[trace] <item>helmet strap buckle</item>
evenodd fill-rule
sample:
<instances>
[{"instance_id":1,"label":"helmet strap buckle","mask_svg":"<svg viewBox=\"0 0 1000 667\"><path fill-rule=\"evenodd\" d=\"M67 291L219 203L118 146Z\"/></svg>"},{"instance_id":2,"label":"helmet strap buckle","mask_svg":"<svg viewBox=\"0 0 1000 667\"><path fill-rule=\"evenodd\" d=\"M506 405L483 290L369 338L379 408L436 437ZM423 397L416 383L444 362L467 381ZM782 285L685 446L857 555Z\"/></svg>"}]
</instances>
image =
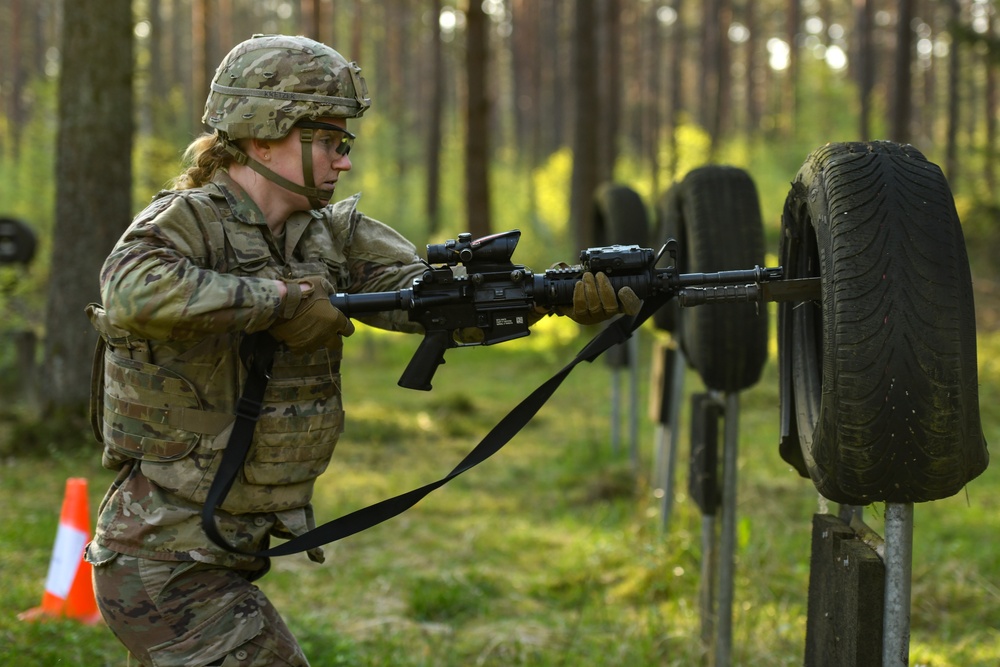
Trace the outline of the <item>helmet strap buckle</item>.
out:
<instances>
[{"instance_id":1,"label":"helmet strap buckle","mask_svg":"<svg viewBox=\"0 0 1000 667\"><path fill-rule=\"evenodd\" d=\"M314 180L312 152L312 147L314 136L314 130L311 128L299 128L302 153L302 162L303 180L304 186L308 193L307 197L312 208L317 209L322 208L324 204L315 193L318 192Z\"/></svg>"}]
</instances>

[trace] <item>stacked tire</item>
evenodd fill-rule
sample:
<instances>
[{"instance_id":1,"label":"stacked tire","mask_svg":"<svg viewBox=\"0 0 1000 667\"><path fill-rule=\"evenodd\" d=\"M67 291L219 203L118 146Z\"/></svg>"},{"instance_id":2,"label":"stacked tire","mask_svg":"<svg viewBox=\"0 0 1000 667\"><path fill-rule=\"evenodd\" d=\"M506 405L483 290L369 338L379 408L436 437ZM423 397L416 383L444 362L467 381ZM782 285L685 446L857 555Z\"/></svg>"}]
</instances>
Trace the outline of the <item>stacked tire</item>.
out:
<instances>
[{"instance_id":1,"label":"stacked tire","mask_svg":"<svg viewBox=\"0 0 1000 667\"><path fill-rule=\"evenodd\" d=\"M645 205L638 193L626 185L611 183L606 183L597 188L594 195L594 234L596 247L617 244L647 246L649 233L648 216Z\"/></svg>"},{"instance_id":2,"label":"stacked tire","mask_svg":"<svg viewBox=\"0 0 1000 667\"><path fill-rule=\"evenodd\" d=\"M745 269L764 264L764 234L756 186L749 175L739 168L719 165L709 165L691 171L663 195L657 209L658 220L657 241L661 244L672 238L677 241L677 259L665 257L660 262L666 264L673 260L680 273L709 272ZM767 359L768 325L767 309L752 303L715 304L681 309L674 299L653 315L657 327L674 333L689 363L699 374L708 389L727 393L741 391L757 383Z\"/></svg>"},{"instance_id":3,"label":"stacked tire","mask_svg":"<svg viewBox=\"0 0 1000 667\"><path fill-rule=\"evenodd\" d=\"M649 235L649 218L644 202L638 193L626 185L613 183L604 183L596 189L594 195L593 222L594 246L631 245L647 246ZM628 367L631 361L627 344L623 343L610 348L604 355L605 364L613 368Z\"/></svg>"},{"instance_id":4,"label":"stacked tire","mask_svg":"<svg viewBox=\"0 0 1000 667\"><path fill-rule=\"evenodd\" d=\"M17 263L27 265L31 262L34 256L37 242L35 234L27 224L20 220L14 218L0 217L0 265Z\"/></svg>"},{"instance_id":5,"label":"stacked tire","mask_svg":"<svg viewBox=\"0 0 1000 667\"><path fill-rule=\"evenodd\" d=\"M970 270L962 231L950 189L941 170L913 147L886 142L830 144L810 154L793 182L783 210L781 256L786 278L820 277L822 298L812 302L779 304L779 321L782 457L813 481L822 496L841 503L864 505L878 501L902 503L929 501L953 495L987 467L988 456L979 416L975 320Z\"/></svg>"}]
</instances>

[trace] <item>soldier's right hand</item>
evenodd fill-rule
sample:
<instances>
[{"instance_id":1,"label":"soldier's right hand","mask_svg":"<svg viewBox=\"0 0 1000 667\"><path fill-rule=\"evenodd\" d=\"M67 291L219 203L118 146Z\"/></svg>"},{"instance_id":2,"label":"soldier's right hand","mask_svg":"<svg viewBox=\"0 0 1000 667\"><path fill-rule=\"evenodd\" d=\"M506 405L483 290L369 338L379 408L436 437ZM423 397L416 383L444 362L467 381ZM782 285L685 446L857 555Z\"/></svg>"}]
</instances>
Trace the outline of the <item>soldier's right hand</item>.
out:
<instances>
[{"instance_id":1,"label":"soldier's right hand","mask_svg":"<svg viewBox=\"0 0 1000 667\"><path fill-rule=\"evenodd\" d=\"M322 348L340 347L341 343L341 336L349 336L354 333L355 327L348 317L332 305L320 278L308 278L288 285L290 292L295 289L301 290L301 299L293 314L286 318L280 318L269 330L270 334L294 352L312 352Z\"/></svg>"}]
</instances>

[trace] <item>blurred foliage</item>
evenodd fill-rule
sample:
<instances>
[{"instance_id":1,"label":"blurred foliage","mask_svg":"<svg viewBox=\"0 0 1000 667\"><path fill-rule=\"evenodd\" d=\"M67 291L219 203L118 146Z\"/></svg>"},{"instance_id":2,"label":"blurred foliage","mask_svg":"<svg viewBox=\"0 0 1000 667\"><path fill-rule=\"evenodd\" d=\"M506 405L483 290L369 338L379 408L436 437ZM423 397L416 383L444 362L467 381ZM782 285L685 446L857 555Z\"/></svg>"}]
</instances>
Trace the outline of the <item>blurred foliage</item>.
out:
<instances>
[{"instance_id":1,"label":"blurred foliage","mask_svg":"<svg viewBox=\"0 0 1000 667\"><path fill-rule=\"evenodd\" d=\"M652 164L623 141L613 178L633 188L647 204L651 226L656 224L656 202L673 182L709 160L746 169L758 187L769 253L777 250L781 211L790 183L809 152L830 141L844 141L856 136L857 93L849 78L834 74L821 61L805 58L797 100L799 123L792 129L764 126L755 134L725 138L714 150L706 130L682 116L673 142L661 134L654 180ZM339 198L362 191L361 210L394 226L422 251L425 244L451 238L469 228L464 206L463 129L460 123L447 122L442 149L439 231L431 238L426 208L425 136L400 131L390 113L375 111L351 125L360 137L351 156L354 168L341 179ZM56 82L49 78L32 83L28 89L32 111L18 158L11 154L9 142L0 158L0 213L22 219L36 231L39 243L34 263L28 267L0 267L0 333L27 329L44 336L44 308L57 184L53 177L56 154ZM521 229L523 234L513 260L540 272L558 261L574 262L580 249L572 247L569 229L569 191L573 165L572 151L563 147L531 166L520 146L512 142L495 147L491 175L494 230ZM964 131L960 136L961 161L951 183L968 238L975 274L994 275L1000 244L996 223L1000 213L1000 195L985 176L987 160L983 136ZM184 98L173 90L166 105L143 112L149 116L139 118L134 147L133 209L138 211L181 170L181 156L191 136L185 129ZM930 136L915 142L932 161L943 164L943 119ZM883 117L884 100L875 97L873 120ZM10 351L0 354L0 370L11 369ZM121 220L122 231L130 221Z\"/></svg>"}]
</instances>

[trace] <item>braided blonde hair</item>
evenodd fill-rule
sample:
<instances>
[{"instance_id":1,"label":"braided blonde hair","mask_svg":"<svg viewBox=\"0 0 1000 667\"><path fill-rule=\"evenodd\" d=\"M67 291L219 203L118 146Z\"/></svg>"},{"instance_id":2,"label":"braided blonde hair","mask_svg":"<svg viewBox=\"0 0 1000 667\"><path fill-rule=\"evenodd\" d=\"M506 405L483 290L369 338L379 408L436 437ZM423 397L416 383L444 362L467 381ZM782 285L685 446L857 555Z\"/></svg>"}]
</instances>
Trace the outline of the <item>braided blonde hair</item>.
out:
<instances>
[{"instance_id":1,"label":"braided blonde hair","mask_svg":"<svg viewBox=\"0 0 1000 667\"><path fill-rule=\"evenodd\" d=\"M183 159L184 164L188 165L186 169L172 181L171 185L174 189L181 190L201 187L210 181L218 170L229 166L234 159L225 149L225 140L218 132L202 134L191 143L184 152Z\"/></svg>"}]
</instances>

